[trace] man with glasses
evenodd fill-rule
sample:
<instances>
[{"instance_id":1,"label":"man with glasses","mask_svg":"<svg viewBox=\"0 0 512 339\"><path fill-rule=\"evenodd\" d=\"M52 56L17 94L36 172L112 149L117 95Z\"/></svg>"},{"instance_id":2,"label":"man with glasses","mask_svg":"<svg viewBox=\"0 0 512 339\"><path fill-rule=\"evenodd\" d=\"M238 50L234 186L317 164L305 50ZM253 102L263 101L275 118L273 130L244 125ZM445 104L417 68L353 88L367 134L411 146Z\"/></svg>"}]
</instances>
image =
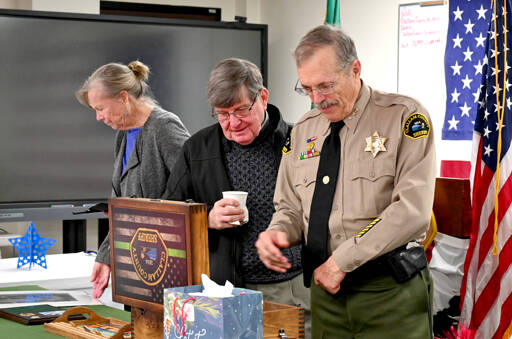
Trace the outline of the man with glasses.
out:
<instances>
[{"instance_id":1,"label":"man with glasses","mask_svg":"<svg viewBox=\"0 0 512 339\"><path fill-rule=\"evenodd\" d=\"M265 300L305 307L307 316L309 313L309 291L303 286L300 246L290 247L282 252L290 263L290 269L283 273L267 269L259 259L254 245L260 232L264 231L269 224L274 210L272 201L282 150L291 128L283 119L277 107L268 103L269 91L264 87L261 74L257 66L246 60L231 58L220 61L211 72L208 84L208 99L212 107L212 116L219 122L201 130L186 141L169 180L167 198L173 200L184 200L189 199L207 204L208 214L210 263L210 277L221 285L228 279L236 286L262 291ZM237 226L232 223L244 220L244 213L235 199L223 199L222 191L248 191L247 204L249 215L249 223Z\"/></svg>"},{"instance_id":2,"label":"man with glasses","mask_svg":"<svg viewBox=\"0 0 512 339\"><path fill-rule=\"evenodd\" d=\"M315 108L298 120L291 133L290 150L281 161L274 199L276 211L267 231L261 233L256 244L260 258L267 267L278 272L288 272L290 261L281 254L282 249L306 240L303 254L305 285L311 285L312 338L432 338L431 298L432 285L423 247L418 244L424 237L430 221L436 172L434 142L430 119L424 107L412 98L373 90L360 79L361 65L352 39L337 28L322 25L313 29L302 38L294 53L299 79L295 89L300 94L310 96Z\"/></svg>"}]
</instances>

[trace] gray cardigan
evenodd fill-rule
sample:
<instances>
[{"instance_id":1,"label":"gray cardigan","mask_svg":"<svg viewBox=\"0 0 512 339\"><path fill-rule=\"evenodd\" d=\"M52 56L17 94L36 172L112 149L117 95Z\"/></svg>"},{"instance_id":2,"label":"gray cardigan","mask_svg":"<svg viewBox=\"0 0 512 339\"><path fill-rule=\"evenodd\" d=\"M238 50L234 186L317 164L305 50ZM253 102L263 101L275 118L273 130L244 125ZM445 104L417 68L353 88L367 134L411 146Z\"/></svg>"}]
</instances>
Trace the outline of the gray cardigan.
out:
<instances>
[{"instance_id":1,"label":"gray cardigan","mask_svg":"<svg viewBox=\"0 0 512 339\"><path fill-rule=\"evenodd\" d=\"M126 165L125 170L122 174L122 162L126 144L126 131L118 131L115 140L115 157L112 184L112 197L161 198L165 191L170 172L177 158L183 144L190 136L186 128L177 115L166 111L159 107L155 107L137 136L135 146ZM99 248L96 261L110 264L110 243L108 235Z\"/></svg>"}]
</instances>

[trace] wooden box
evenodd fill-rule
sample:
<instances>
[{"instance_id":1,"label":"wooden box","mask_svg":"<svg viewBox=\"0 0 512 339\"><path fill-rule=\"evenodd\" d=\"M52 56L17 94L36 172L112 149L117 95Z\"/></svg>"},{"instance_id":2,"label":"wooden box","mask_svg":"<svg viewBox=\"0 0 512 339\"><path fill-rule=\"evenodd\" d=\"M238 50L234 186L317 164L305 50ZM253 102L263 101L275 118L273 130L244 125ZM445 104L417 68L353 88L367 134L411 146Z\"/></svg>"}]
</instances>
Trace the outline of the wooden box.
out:
<instances>
[{"instance_id":1,"label":"wooden box","mask_svg":"<svg viewBox=\"0 0 512 339\"><path fill-rule=\"evenodd\" d=\"M209 274L209 264L206 204L177 202L154 199L126 198L110 198L109 203L109 214L113 300L128 305L145 310L163 314L163 288L201 284L201 273Z\"/></svg>"},{"instance_id":2,"label":"wooden box","mask_svg":"<svg viewBox=\"0 0 512 339\"><path fill-rule=\"evenodd\" d=\"M273 302L264 301L263 308L264 339L268 339L272 338L279 339L283 338L279 334L283 329L288 339L304 339L304 309L301 307L292 306Z\"/></svg>"}]
</instances>

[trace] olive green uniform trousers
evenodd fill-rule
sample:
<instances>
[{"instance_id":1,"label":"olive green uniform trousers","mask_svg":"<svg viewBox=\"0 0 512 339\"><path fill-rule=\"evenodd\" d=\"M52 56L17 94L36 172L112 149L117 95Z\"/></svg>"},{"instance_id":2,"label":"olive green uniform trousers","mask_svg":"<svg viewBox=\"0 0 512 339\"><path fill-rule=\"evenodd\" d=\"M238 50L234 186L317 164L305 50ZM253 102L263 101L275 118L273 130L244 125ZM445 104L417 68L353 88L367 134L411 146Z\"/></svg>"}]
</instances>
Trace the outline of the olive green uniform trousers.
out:
<instances>
[{"instance_id":1,"label":"olive green uniform trousers","mask_svg":"<svg viewBox=\"0 0 512 339\"><path fill-rule=\"evenodd\" d=\"M312 334L313 339L388 339L406 338L411 339L424 339L433 338L432 329L432 298L433 288L430 274L428 267L403 284L397 283L391 275L387 274L355 280L350 280L350 272L342 282L340 291L334 295L331 294L312 282L311 292Z\"/></svg>"}]
</instances>

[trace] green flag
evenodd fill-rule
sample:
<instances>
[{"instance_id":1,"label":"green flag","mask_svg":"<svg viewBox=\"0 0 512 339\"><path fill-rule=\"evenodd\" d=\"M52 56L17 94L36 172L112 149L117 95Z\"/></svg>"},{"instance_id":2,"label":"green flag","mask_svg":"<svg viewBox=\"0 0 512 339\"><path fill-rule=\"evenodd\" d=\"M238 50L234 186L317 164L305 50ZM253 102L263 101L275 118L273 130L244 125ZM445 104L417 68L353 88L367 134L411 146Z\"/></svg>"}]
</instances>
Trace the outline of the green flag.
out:
<instances>
[{"instance_id":1,"label":"green flag","mask_svg":"<svg viewBox=\"0 0 512 339\"><path fill-rule=\"evenodd\" d=\"M324 24L332 24L338 26L340 26L341 22L340 21L340 1L338 0L327 0L326 16L325 17Z\"/></svg>"},{"instance_id":2,"label":"green flag","mask_svg":"<svg viewBox=\"0 0 512 339\"><path fill-rule=\"evenodd\" d=\"M327 0L326 16L325 17L324 24L328 24L335 25L339 27L341 26L340 17L340 1L338 0ZM314 107L313 101L311 104L311 109L315 108Z\"/></svg>"}]
</instances>

